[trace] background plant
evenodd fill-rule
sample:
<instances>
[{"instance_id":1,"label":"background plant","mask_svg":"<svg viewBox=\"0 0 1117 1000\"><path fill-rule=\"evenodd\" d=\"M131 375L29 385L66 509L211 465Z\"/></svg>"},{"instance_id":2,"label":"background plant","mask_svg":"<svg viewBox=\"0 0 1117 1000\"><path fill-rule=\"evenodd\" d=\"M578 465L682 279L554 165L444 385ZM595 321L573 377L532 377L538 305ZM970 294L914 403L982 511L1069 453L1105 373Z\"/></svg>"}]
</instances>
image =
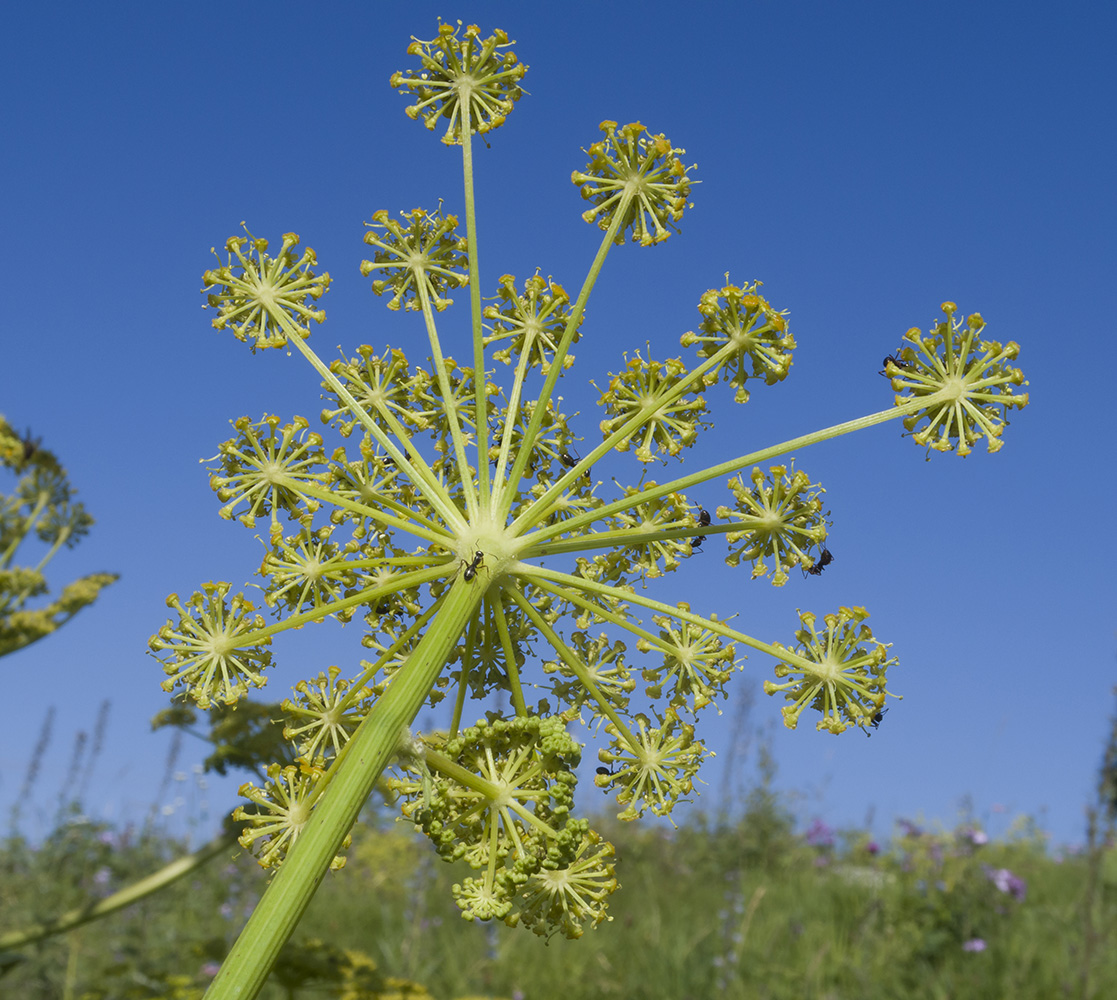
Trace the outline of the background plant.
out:
<instances>
[{"instance_id":1,"label":"background plant","mask_svg":"<svg viewBox=\"0 0 1117 1000\"><path fill-rule=\"evenodd\" d=\"M119 579L115 573L91 573L64 586L58 597L45 602L49 589L44 569L61 550L77 546L94 522L81 503L74 499L76 492L53 452L42 447L42 437L34 437L30 428L20 435L0 416L0 464L17 477L10 491L0 495L0 655L10 654L51 634L96 600L102 589ZM31 561L22 564L16 560L28 559L37 542L44 547Z\"/></svg>"}]
</instances>

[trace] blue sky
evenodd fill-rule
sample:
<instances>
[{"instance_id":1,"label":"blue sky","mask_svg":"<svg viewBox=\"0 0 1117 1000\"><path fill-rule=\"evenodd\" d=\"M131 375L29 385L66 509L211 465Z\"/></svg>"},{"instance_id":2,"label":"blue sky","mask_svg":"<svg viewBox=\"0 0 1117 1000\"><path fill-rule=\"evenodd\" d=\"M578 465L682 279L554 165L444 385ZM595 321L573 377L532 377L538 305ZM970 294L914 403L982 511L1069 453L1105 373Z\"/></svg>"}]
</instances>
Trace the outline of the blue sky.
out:
<instances>
[{"instance_id":1,"label":"blue sky","mask_svg":"<svg viewBox=\"0 0 1117 1000\"><path fill-rule=\"evenodd\" d=\"M1113 513L1113 387L1117 200L1114 196L1117 13L1103 5L813 3L669 4L272 4L204 17L196 4L27 5L6 13L1 63L0 263L13 284L0 324L0 410L19 430L29 425L61 458L98 524L84 544L53 563L53 581L110 569L123 579L60 634L3 661L6 720L0 743L0 809L14 802L47 706L58 710L28 828L48 821L77 730L90 730L102 699L113 703L103 751L85 798L92 815L139 820L159 794L169 741L147 723L167 703L145 641L166 619L164 597L214 579L248 582L263 552L249 531L218 519L201 460L229 435L228 419L265 412L317 416L319 387L307 365L278 351L254 357L201 313L200 274L243 218L259 236L298 231L335 277L317 347L398 344L420 357L422 331L414 317L389 314L358 273L364 221L378 208L461 207L460 159L403 114L404 101L387 86L412 34L430 38L438 16L507 29L529 69L525 99L477 157L483 295L501 274L541 272L577 288L598 244L570 178L602 119L639 120L685 149L700 181L680 234L652 249L625 247L612 255L592 300L565 394L593 434L596 396L581 389L649 340L656 354L678 353L678 336L698 324L698 295L724 281L762 280L773 305L787 309L799 345L790 378L737 408L726 398L713 412L719 427L686 463L725 457L889 406L891 392L877 370L909 326L928 328L945 298L984 315L991 338L1018 341L1033 402L1009 426L999 455L925 456L891 424L809 449L798 462L827 488L834 562L825 574L776 588L722 565L715 543L655 594L737 618L742 630L789 643L799 607L825 613L842 603L868 606L877 632L900 658L891 686L902 695L873 739L782 730L775 705L757 690L772 664L753 654L723 715L699 727L724 762L735 713L753 684L752 726L772 724L779 787L797 791L800 815L887 831L896 816L954 819L962 795L997 833L1014 814L1032 813L1058 842L1078 842L1114 700L1116 533L1104 519ZM358 635L306 634L264 692L278 699L304 672L353 661ZM217 784L201 834L233 798L232 786ZM722 781L714 763L703 805L715 810ZM202 749L186 746L176 768L188 772ZM734 780L748 781L755 757L746 758ZM467 307L454 306L463 346Z\"/></svg>"}]
</instances>

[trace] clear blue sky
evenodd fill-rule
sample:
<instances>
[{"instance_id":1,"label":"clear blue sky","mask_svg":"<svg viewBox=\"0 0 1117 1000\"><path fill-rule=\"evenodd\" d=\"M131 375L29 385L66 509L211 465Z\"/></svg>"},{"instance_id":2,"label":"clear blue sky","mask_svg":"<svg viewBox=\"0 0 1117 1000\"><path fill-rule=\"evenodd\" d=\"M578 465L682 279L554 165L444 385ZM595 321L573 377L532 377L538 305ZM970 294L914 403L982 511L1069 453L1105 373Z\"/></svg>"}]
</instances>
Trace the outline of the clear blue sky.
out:
<instances>
[{"instance_id":1,"label":"clear blue sky","mask_svg":"<svg viewBox=\"0 0 1117 1000\"><path fill-rule=\"evenodd\" d=\"M1114 195L1117 15L1109 5L823 3L639 4L420 3L229 6L210 16L197 4L20 5L7 10L0 48L0 266L12 284L0 324L0 410L19 429L29 425L62 460L98 523L87 542L52 565L57 583L94 570L119 571L123 579L60 634L5 660L0 809L16 797L45 709L58 708L36 804L48 813L67 766L73 732L91 727L100 701L112 700L111 722L87 800L92 815L141 819L158 792L169 741L147 723L167 702L145 642L166 618L164 597L214 579L248 582L263 550L247 530L220 520L199 459L214 454L233 417L268 413L318 415L318 381L301 360L275 352L253 357L201 312L200 273L243 218L259 236L298 231L335 278L317 346L398 343L421 356L418 321L389 314L358 273L364 221L378 208L461 207L460 159L407 117L387 77L407 64L408 37L433 35L436 15L506 28L529 66L526 97L478 160L484 295L503 273L542 272L576 288L598 244L570 178L602 119L639 120L686 149L700 179L681 233L660 247L615 252L594 295L569 387L602 377L647 340L661 357L698 323L698 295L723 281L761 279L774 305L789 309L799 348L787 382L715 411L720 426L694 461L741 452L888 406L891 392L877 370L909 326L928 327L944 298L985 316L990 337L1018 341L1033 403L1014 419L999 455L925 456L891 424L810 449L798 462L827 488L835 561L825 574L776 588L723 566L715 543L657 594L738 619L744 631L789 643L797 611L863 603L900 660L891 685L902 695L874 738L775 731L780 788L800 790L799 812L839 825L922 815L951 823L964 794L997 833L1007 815L1033 813L1059 842L1077 842L1114 700L1117 554L1112 433L1117 202ZM298 637L311 670L353 662L357 635L352 626L339 642L324 630ZM295 659L275 671L265 694L278 699L304 673ZM735 701L721 719L702 718L711 746L726 749ZM597 423L593 394L569 389L588 435ZM750 724L778 721L778 706L757 692ZM771 662L754 654L739 688L770 675ZM233 802L231 787L211 792L213 814ZM720 778L712 769L704 805L716 809ZM202 750L187 745L178 767L187 772Z\"/></svg>"}]
</instances>

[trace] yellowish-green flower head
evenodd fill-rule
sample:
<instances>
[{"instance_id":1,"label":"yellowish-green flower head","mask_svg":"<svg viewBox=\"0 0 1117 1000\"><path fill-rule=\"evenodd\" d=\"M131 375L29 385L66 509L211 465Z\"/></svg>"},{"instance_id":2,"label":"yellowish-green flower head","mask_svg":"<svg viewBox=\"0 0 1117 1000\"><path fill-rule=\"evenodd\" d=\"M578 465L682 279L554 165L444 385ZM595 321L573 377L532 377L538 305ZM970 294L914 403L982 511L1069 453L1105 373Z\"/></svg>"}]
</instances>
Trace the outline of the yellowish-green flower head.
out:
<instances>
[{"instance_id":1,"label":"yellowish-green flower head","mask_svg":"<svg viewBox=\"0 0 1117 1000\"><path fill-rule=\"evenodd\" d=\"M726 616L696 611L669 588L670 576L692 558L712 562L718 544L730 571L747 564L752 577L807 587L832 563L822 488L792 459L812 444L895 418L923 445L965 454L981 435L999 448L1007 410L1024 406L1016 345L984 340L982 318L939 323L926 337L913 330L886 369L898 397L889 409L775 444L750 443L711 466L648 478L647 465L683 463L722 405L746 404L752 390L788 379L796 346L787 315L750 284L725 283L698 294L699 325L681 336L682 356L629 347L599 393L599 437L558 391L574 373L573 344L617 333L595 327L585 305L609 253L628 242L651 248L678 230L694 187L681 148L641 124L606 121L573 180L590 206L582 217L604 233L594 261L580 286L535 273L521 282L508 273L483 286L473 211L471 136L499 126L520 97L523 72L505 33L442 24L434 40L412 42L420 69L393 74L391 85L416 98L406 112L462 149L466 193L463 220L438 208L374 213L363 239L375 252L359 268L391 310L411 313L428 351L358 344L327 363L308 344L330 278L289 233L273 257L263 239L236 237L227 241L228 261L204 274L215 324L255 347L288 347L313 365L324 396L319 432L303 418L243 417L215 458L211 481L226 517L267 529L260 572L269 622L227 584L210 584L186 601L169 601L177 615L151 640L172 689L179 687L198 704L231 703L265 682L275 633L332 619L361 629L366 659L347 669L312 665L283 706L291 759L276 763L264 788L249 787L246 839L269 865L297 855L308 817L343 774L351 823L361 806L349 762L401 756L395 786L406 815L426 832L443 858L467 861L475 872L453 890L464 915L575 935L605 919L605 897L615 888L610 849L572 810L581 748L568 729L578 719L600 740L597 785L615 793L622 819L668 814L691 794L707 749L699 734L750 649L776 659L766 692L784 697L784 723L793 729L808 709L832 735L873 724L885 703L890 657L859 606L802 615L791 647L745 632L746 597ZM446 355L440 324L463 289L470 299L471 355L465 363ZM450 710L446 733L408 733L417 712L440 703Z\"/></svg>"}]
</instances>

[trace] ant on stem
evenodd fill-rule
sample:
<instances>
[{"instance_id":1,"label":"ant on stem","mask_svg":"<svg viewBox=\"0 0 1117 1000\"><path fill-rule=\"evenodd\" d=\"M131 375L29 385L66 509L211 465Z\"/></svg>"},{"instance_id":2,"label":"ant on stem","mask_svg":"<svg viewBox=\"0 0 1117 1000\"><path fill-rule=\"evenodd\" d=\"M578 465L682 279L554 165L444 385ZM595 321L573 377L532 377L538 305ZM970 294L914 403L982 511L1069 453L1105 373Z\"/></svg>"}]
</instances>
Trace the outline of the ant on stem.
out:
<instances>
[{"instance_id":1,"label":"ant on stem","mask_svg":"<svg viewBox=\"0 0 1117 1000\"><path fill-rule=\"evenodd\" d=\"M559 453L559 458L563 465L569 468L575 468L581 460L577 453L572 454L569 450L565 449ZM590 469L588 467L583 474L583 478L589 481L591 477Z\"/></svg>"},{"instance_id":2,"label":"ant on stem","mask_svg":"<svg viewBox=\"0 0 1117 1000\"><path fill-rule=\"evenodd\" d=\"M711 514L704 508L700 507L697 522L698 527L708 527L711 523ZM707 540L707 536L703 535L695 535L691 542L691 547L692 551L701 551L702 544Z\"/></svg>"},{"instance_id":3,"label":"ant on stem","mask_svg":"<svg viewBox=\"0 0 1117 1000\"><path fill-rule=\"evenodd\" d=\"M467 563L463 558L461 565L465 567L463 574L463 579L467 582L471 582L476 576L477 571L480 569L484 562L484 557L482 551L476 551L472 561Z\"/></svg>"}]
</instances>

